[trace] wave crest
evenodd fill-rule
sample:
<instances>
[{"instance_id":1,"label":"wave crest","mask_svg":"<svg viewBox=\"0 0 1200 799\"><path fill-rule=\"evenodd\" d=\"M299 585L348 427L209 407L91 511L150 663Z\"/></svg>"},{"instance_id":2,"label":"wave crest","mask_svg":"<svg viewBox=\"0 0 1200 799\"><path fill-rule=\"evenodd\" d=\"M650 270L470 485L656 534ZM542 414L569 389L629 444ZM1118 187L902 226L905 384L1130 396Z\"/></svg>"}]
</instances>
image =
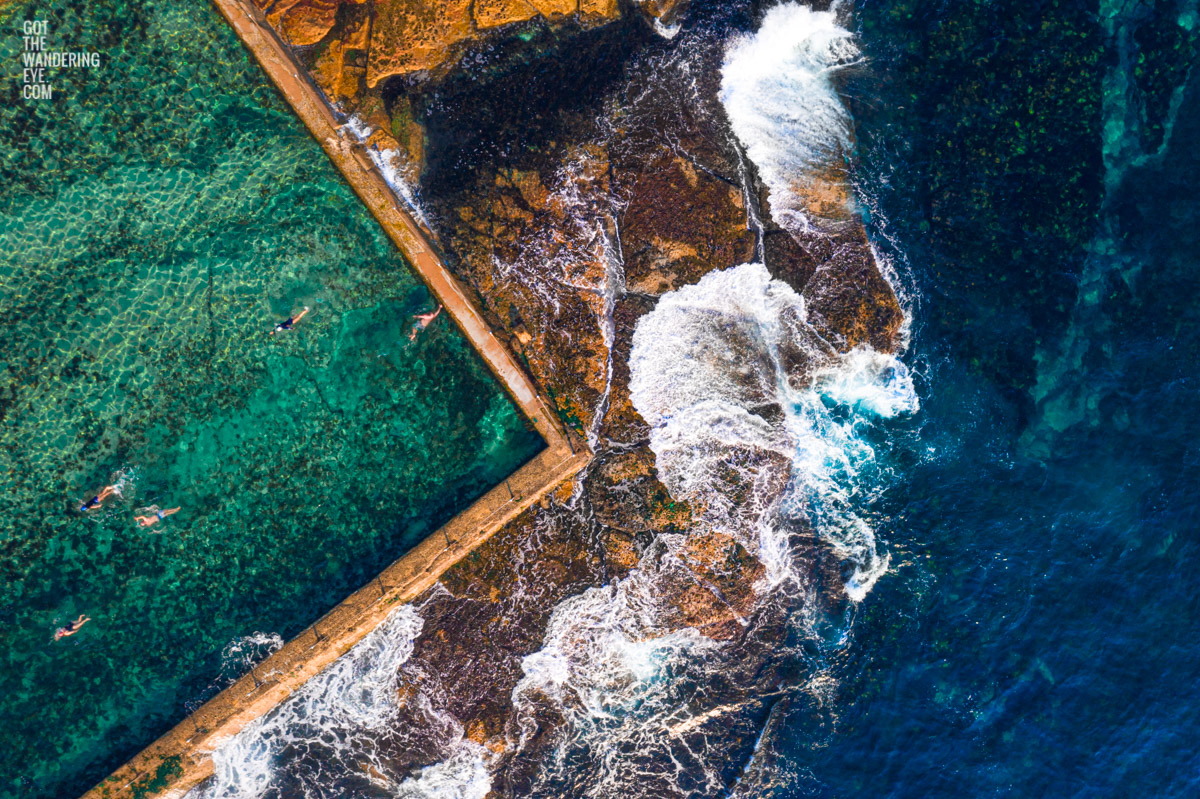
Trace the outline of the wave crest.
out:
<instances>
[{"instance_id":1,"label":"wave crest","mask_svg":"<svg viewBox=\"0 0 1200 799\"><path fill-rule=\"evenodd\" d=\"M794 577L779 537L787 534L780 522L804 522L852 566L845 588L850 598L861 601L888 563L877 551L874 533L857 507L877 476L874 450L860 434L871 421L915 412L920 406L909 370L894 356L862 347L844 355L832 353L807 326L804 299L786 284L771 277L763 264L747 264L705 276L700 282L664 296L656 308L639 321L631 354L631 400L651 427L650 442L661 480L676 500L685 500L701 509L700 523L734 535L762 560L774 582Z\"/></svg>"},{"instance_id":2,"label":"wave crest","mask_svg":"<svg viewBox=\"0 0 1200 799\"><path fill-rule=\"evenodd\" d=\"M728 45L722 71L720 98L734 131L768 189L772 215L781 226L795 232L813 227L808 208L812 193L810 183L814 174L840 162L853 148L852 120L832 81L837 71L861 60L852 33L838 25L834 12L813 10L793 3L783 3L769 10L758 31L733 38Z\"/></svg>"}]
</instances>

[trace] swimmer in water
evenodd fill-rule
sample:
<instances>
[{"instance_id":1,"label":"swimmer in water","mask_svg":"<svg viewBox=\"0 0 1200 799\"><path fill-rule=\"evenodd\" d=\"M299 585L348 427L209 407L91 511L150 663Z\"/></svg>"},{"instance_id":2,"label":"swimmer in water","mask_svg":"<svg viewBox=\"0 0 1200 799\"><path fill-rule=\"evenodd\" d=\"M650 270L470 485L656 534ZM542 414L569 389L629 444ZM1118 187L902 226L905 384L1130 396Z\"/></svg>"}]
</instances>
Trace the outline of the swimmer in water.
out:
<instances>
[{"instance_id":1,"label":"swimmer in water","mask_svg":"<svg viewBox=\"0 0 1200 799\"><path fill-rule=\"evenodd\" d=\"M85 512L99 508L102 502L110 496L114 494L120 494L116 486L107 486L91 499L81 504L80 508L80 512Z\"/></svg>"},{"instance_id":2,"label":"swimmer in water","mask_svg":"<svg viewBox=\"0 0 1200 799\"><path fill-rule=\"evenodd\" d=\"M181 510L181 506L173 509L161 510L155 504L146 509L149 515L141 515L135 516L135 520L143 527L148 527L156 524L167 516L174 514Z\"/></svg>"},{"instance_id":3,"label":"swimmer in water","mask_svg":"<svg viewBox=\"0 0 1200 799\"><path fill-rule=\"evenodd\" d=\"M443 306L439 304L436 310L430 313L414 315L415 322L414 322L410 333L409 340L414 341L419 333L429 325L440 313Z\"/></svg>"},{"instance_id":4,"label":"swimmer in water","mask_svg":"<svg viewBox=\"0 0 1200 799\"><path fill-rule=\"evenodd\" d=\"M75 634L85 624L92 619L82 613L76 620L69 622L64 626L57 629L55 633L55 641Z\"/></svg>"},{"instance_id":5,"label":"swimmer in water","mask_svg":"<svg viewBox=\"0 0 1200 799\"><path fill-rule=\"evenodd\" d=\"M302 319L310 310L306 305L303 310L299 315L289 318L284 321L277 324L271 332L272 335L293 329L294 324Z\"/></svg>"}]
</instances>

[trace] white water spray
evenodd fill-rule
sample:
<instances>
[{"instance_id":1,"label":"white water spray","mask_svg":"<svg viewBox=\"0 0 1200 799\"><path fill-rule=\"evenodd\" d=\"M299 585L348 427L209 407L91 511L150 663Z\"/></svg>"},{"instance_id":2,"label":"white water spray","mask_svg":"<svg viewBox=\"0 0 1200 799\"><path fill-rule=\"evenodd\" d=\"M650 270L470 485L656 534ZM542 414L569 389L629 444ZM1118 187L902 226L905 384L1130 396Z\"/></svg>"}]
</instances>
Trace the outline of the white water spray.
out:
<instances>
[{"instance_id":1,"label":"white water spray","mask_svg":"<svg viewBox=\"0 0 1200 799\"><path fill-rule=\"evenodd\" d=\"M385 731L397 709L399 669L412 654L414 642L424 623L412 607L400 607L349 652L311 680L278 708L225 741L213 752L214 776L210 783L188 794L195 799L254 799L263 795L276 783L280 754L286 749L302 752L314 747L327 748L334 757L342 751L358 762L373 766L375 774L386 774L386 767L377 759L377 737Z\"/></svg>"},{"instance_id":2,"label":"white water spray","mask_svg":"<svg viewBox=\"0 0 1200 799\"><path fill-rule=\"evenodd\" d=\"M723 66L720 97L734 131L768 189L772 215L781 226L795 232L813 227L803 206L803 186L816 170L838 163L853 147L851 118L831 81L836 71L859 61L860 55L851 33L838 25L834 12L815 11L795 3L783 3L768 11L758 32L733 39L729 44Z\"/></svg>"},{"instance_id":3,"label":"white water spray","mask_svg":"<svg viewBox=\"0 0 1200 799\"><path fill-rule=\"evenodd\" d=\"M282 637L275 633L254 632L250 634L232 639L223 649L221 655L221 675L217 682L227 685L231 684L248 672L250 668L268 657L284 645Z\"/></svg>"},{"instance_id":4,"label":"white water spray","mask_svg":"<svg viewBox=\"0 0 1200 799\"><path fill-rule=\"evenodd\" d=\"M855 505L870 492L875 473L875 452L859 434L872 420L916 412L919 404L908 369L896 357L861 347L845 355L832 354L807 325L804 301L788 284L772 279L763 264L748 264L708 275L698 283L664 296L655 309L638 323L631 355L631 399L651 427L650 446L655 453L659 476L674 498L704 509L701 522L735 536L764 563L773 582L790 577L789 559L777 539L776 520L805 520L854 569L845 587L852 600L861 600L888 564L878 553L874 533ZM790 470L785 489L779 470Z\"/></svg>"},{"instance_id":5,"label":"white water spray","mask_svg":"<svg viewBox=\"0 0 1200 799\"><path fill-rule=\"evenodd\" d=\"M402 153L395 149L381 150L367 143L374 130L353 114L348 118L344 128L350 131L359 142L363 144L368 155L390 188L399 196L415 219L425 228L429 228L429 224L420 202L419 193L416 183L416 171Z\"/></svg>"},{"instance_id":6,"label":"white water spray","mask_svg":"<svg viewBox=\"0 0 1200 799\"><path fill-rule=\"evenodd\" d=\"M485 799L491 789L490 764L493 754L484 747L469 740L461 740L448 758L424 769L418 774L406 780L398 787L393 795L397 799Z\"/></svg>"}]
</instances>

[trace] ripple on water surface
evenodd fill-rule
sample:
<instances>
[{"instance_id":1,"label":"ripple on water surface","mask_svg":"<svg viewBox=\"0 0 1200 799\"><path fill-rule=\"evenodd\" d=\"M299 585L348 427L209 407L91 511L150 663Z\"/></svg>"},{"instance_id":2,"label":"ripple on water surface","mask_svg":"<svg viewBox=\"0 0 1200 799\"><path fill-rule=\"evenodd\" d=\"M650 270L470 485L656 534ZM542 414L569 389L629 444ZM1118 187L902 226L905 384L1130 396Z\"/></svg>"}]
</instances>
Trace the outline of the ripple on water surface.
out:
<instances>
[{"instance_id":1,"label":"ripple on water surface","mask_svg":"<svg viewBox=\"0 0 1200 799\"><path fill-rule=\"evenodd\" d=\"M0 319L0 468L6 476L7 511L0 519L3 579L0 686L0 795L45 796L81 792L222 684L246 657L222 658L222 649L257 636L267 643L298 630L537 450L540 444L451 324L434 324L413 344L407 338L412 314L432 308L430 297L260 74L208 3L60 2L18 5L6 12L5 29L28 17L48 20L50 46L101 52L100 68L55 72L55 100L0 108L0 291L6 312ZM78 502L120 479L122 492L84 519ZM54 644L53 629L83 612L95 619L77 635ZM137 526L133 516L149 506L183 509L148 529ZM313 310L292 332L271 336L271 325L306 306ZM0 38L0 61L16 64L21 38ZM19 73L3 75L5 91L16 97Z\"/></svg>"}]
</instances>

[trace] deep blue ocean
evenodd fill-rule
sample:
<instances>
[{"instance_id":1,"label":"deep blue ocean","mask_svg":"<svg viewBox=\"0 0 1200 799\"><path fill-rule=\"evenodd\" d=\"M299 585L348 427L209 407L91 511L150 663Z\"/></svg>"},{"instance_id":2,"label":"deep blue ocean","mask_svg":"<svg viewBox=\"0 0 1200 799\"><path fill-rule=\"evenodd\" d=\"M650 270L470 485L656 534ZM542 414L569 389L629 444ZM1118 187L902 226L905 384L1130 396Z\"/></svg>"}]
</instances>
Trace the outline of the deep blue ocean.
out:
<instances>
[{"instance_id":1,"label":"deep blue ocean","mask_svg":"<svg viewBox=\"0 0 1200 799\"><path fill-rule=\"evenodd\" d=\"M846 85L861 151L860 187L878 245L895 260L914 318L908 360L918 378L923 410L879 440L895 481L873 509L890 523L891 572L858 608L850 644L836 653L837 705L827 713L789 712L769 744L794 776L786 795L928 797L943 796L1200 796L1200 703L1194 691L1200 672L1197 527L1200 522L1200 308L1199 205L1200 88L1195 73L1198 19L1194 3L944 2L865 0L852 9L867 62Z\"/></svg>"}]
</instances>

